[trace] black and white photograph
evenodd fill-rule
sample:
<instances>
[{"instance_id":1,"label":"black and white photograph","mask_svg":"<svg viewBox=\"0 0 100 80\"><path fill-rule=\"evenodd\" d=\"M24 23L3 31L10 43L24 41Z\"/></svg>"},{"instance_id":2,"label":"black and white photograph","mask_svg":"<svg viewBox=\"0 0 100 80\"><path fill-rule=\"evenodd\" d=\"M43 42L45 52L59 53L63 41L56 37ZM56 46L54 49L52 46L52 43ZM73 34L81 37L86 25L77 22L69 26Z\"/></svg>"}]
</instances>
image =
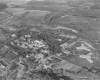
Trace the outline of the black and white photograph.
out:
<instances>
[{"instance_id":1,"label":"black and white photograph","mask_svg":"<svg viewBox=\"0 0 100 80\"><path fill-rule=\"evenodd\" d=\"M100 80L100 0L0 0L0 80Z\"/></svg>"}]
</instances>

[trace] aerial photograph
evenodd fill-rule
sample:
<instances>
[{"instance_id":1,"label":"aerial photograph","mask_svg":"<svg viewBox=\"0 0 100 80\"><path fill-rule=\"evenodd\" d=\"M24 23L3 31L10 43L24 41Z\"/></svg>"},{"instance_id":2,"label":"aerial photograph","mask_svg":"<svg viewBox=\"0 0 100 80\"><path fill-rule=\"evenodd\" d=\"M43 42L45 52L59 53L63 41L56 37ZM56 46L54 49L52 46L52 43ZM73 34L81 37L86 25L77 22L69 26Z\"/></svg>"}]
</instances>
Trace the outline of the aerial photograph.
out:
<instances>
[{"instance_id":1,"label":"aerial photograph","mask_svg":"<svg viewBox=\"0 0 100 80\"><path fill-rule=\"evenodd\" d=\"M100 0L0 0L0 80L100 80Z\"/></svg>"}]
</instances>

